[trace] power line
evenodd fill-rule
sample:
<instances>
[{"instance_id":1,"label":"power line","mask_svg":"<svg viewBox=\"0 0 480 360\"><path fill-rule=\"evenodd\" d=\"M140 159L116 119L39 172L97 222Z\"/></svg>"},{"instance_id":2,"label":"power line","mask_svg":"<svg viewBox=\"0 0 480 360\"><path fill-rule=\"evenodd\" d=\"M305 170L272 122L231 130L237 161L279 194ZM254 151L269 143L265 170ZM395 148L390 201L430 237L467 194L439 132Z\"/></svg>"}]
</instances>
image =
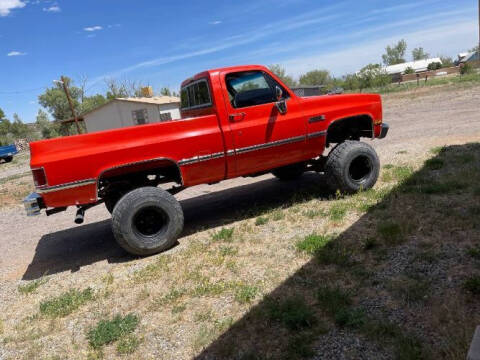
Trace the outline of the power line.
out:
<instances>
[{"instance_id":1,"label":"power line","mask_svg":"<svg viewBox=\"0 0 480 360\"><path fill-rule=\"evenodd\" d=\"M18 94L30 92L41 90L46 88L44 87L40 87L38 88L30 89L14 91L0 91L0 94Z\"/></svg>"}]
</instances>

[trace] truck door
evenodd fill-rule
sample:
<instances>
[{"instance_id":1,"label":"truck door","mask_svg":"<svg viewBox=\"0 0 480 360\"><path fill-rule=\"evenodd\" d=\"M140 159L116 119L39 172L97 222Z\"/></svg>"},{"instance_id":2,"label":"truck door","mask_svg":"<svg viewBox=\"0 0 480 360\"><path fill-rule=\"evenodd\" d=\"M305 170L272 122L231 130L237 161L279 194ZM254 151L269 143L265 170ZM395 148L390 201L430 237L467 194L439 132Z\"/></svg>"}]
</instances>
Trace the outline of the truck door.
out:
<instances>
[{"instance_id":1,"label":"truck door","mask_svg":"<svg viewBox=\"0 0 480 360\"><path fill-rule=\"evenodd\" d=\"M222 85L227 93L225 100L231 132L233 136L234 148L228 155L235 156L236 176L267 170L303 160L305 149L306 123L296 97L291 94L268 74L260 70L237 72L226 72L221 75ZM278 110L275 104L277 100L275 94L276 86L281 89L286 100L287 106L287 112L283 114Z\"/></svg>"}]
</instances>

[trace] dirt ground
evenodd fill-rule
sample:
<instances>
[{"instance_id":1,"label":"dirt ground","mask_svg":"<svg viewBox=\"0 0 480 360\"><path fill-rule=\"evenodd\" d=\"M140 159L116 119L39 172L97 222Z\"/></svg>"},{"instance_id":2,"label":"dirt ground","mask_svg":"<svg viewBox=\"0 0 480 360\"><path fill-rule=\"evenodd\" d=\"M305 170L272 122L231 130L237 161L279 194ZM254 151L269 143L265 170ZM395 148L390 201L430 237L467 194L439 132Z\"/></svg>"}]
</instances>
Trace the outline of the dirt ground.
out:
<instances>
[{"instance_id":1,"label":"dirt ground","mask_svg":"<svg viewBox=\"0 0 480 360\"><path fill-rule=\"evenodd\" d=\"M73 222L75 209L49 217L43 216L26 218L22 205L7 201L0 211L0 308L6 311L21 280L34 280L46 275L56 278L67 289L76 284L78 279L85 283L85 278L108 273L114 269L131 264L141 267L142 259L134 259L117 246L111 233L109 215L102 205L87 211L84 225L76 226ZM422 89L417 92L399 93L384 96L384 121L390 124L390 131L386 139L371 142L379 154L382 164L403 164L414 158L425 158L432 147L480 141L480 86L466 87L435 87ZM178 195L185 212L186 224L183 237L179 241L179 245L167 252L173 256L187 250L189 244L183 240L193 234L204 232L230 222L235 216L236 207L246 210L251 202L268 196L281 197L282 193L293 191L318 181L318 176L311 174L294 183L281 183L269 175L256 178L239 178L212 185L203 185L188 189ZM28 159L24 157L4 170L0 164L0 188L8 186L1 180L14 177L14 181L26 181L22 174L28 170ZM3 355L0 348L0 360Z\"/></svg>"}]
</instances>

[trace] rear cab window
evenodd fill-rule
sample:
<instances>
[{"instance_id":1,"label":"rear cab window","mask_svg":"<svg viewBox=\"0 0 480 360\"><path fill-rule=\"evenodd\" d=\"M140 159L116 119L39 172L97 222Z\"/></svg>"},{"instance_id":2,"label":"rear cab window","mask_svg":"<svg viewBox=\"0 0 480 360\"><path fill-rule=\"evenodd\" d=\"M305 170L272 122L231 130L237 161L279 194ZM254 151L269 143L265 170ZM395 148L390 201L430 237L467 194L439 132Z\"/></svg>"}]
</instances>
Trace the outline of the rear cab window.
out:
<instances>
[{"instance_id":1,"label":"rear cab window","mask_svg":"<svg viewBox=\"0 0 480 360\"><path fill-rule=\"evenodd\" d=\"M281 88L285 98L290 97L288 93L283 86L282 86L270 76L266 73L262 71L246 71L240 72L226 74L225 81L231 105L235 108L239 108L264 104L268 103L272 103L276 101L275 92L275 87L277 86Z\"/></svg>"},{"instance_id":2,"label":"rear cab window","mask_svg":"<svg viewBox=\"0 0 480 360\"><path fill-rule=\"evenodd\" d=\"M212 106L211 94L207 79L203 78L192 82L182 87L181 92L181 110L191 110L208 107Z\"/></svg>"}]
</instances>

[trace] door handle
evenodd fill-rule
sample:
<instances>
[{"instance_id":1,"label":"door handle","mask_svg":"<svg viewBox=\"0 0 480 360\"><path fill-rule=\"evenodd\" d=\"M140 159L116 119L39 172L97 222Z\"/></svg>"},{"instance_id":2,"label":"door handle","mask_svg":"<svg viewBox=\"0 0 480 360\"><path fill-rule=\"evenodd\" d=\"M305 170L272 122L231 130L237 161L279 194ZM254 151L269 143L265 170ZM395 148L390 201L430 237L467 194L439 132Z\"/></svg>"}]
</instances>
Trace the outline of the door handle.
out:
<instances>
[{"instance_id":1,"label":"door handle","mask_svg":"<svg viewBox=\"0 0 480 360\"><path fill-rule=\"evenodd\" d=\"M231 114L229 116L229 120L232 121L240 121L244 119L246 114L243 112L239 113Z\"/></svg>"}]
</instances>

